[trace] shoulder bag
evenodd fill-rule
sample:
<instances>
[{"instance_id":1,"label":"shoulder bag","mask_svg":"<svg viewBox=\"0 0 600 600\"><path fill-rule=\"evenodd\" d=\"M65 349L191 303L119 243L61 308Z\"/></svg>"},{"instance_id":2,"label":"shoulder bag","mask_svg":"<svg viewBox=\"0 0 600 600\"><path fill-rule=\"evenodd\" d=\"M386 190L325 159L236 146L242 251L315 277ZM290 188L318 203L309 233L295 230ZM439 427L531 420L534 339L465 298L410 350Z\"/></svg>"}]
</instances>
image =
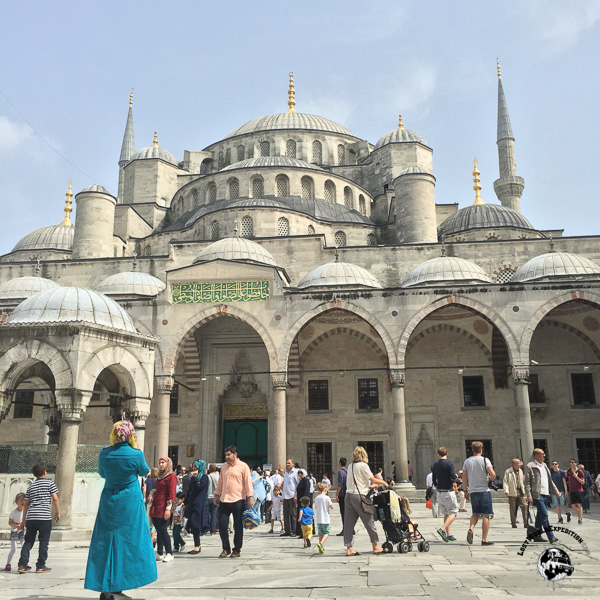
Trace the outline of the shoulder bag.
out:
<instances>
[{"instance_id":1,"label":"shoulder bag","mask_svg":"<svg viewBox=\"0 0 600 600\"><path fill-rule=\"evenodd\" d=\"M354 470L354 465L357 463L352 463L352 473L356 490L360 498L363 511L367 514L372 515L374 514L374 504L372 498L372 492L370 491L367 495L363 496L360 492L357 483Z\"/></svg>"}]
</instances>

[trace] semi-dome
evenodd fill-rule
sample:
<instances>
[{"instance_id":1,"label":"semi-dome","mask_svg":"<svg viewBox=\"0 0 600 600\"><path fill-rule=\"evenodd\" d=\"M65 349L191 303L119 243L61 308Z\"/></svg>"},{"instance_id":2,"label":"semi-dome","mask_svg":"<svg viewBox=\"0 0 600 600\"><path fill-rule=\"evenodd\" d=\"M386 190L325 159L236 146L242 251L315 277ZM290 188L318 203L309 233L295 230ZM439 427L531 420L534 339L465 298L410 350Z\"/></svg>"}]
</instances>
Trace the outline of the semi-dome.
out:
<instances>
[{"instance_id":1,"label":"semi-dome","mask_svg":"<svg viewBox=\"0 0 600 600\"><path fill-rule=\"evenodd\" d=\"M320 266L309 273L298 283L298 288L302 289L316 287L335 287L346 286L359 287L380 288L382 287L378 280L367 270L355 264L343 262L332 262Z\"/></svg>"},{"instance_id":2,"label":"semi-dome","mask_svg":"<svg viewBox=\"0 0 600 600\"><path fill-rule=\"evenodd\" d=\"M511 279L511 284L515 282L522 282L548 279L567 278L571 278L575 277L579 279L600 276L600 267L595 263L585 257L575 254L564 252L551 252L536 257L528 261L517 270Z\"/></svg>"},{"instance_id":3,"label":"semi-dome","mask_svg":"<svg viewBox=\"0 0 600 600\"><path fill-rule=\"evenodd\" d=\"M74 226L60 224L47 226L37 229L24 237L16 244L11 252L49 249L71 251L73 245L74 231Z\"/></svg>"},{"instance_id":4,"label":"semi-dome","mask_svg":"<svg viewBox=\"0 0 600 600\"><path fill-rule=\"evenodd\" d=\"M142 159L160 159L170 164L176 165L179 163L172 154L166 150L158 146L150 146L142 149L134 153L132 157L131 156L131 161Z\"/></svg>"},{"instance_id":5,"label":"semi-dome","mask_svg":"<svg viewBox=\"0 0 600 600\"><path fill-rule=\"evenodd\" d=\"M97 287L97 291L107 295L128 295L151 296L156 296L166 288L166 284L159 279L146 273L134 271L130 272L123 272L109 276L102 281Z\"/></svg>"},{"instance_id":6,"label":"semi-dome","mask_svg":"<svg viewBox=\"0 0 600 600\"><path fill-rule=\"evenodd\" d=\"M335 133L353 137L358 139L356 135L346 128L328 119L314 115L303 113L292 113L286 112L261 117L250 121L239 127L230 133L227 138L264 131L283 130L309 130Z\"/></svg>"},{"instance_id":7,"label":"semi-dome","mask_svg":"<svg viewBox=\"0 0 600 600\"><path fill-rule=\"evenodd\" d=\"M448 282L463 283L491 283L490 277L477 265L467 260L457 257L449 257L443 256L426 261L411 271L403 282L401 287L408 287L420 285L444 283Z\"/></svg>"},{"instance_id":8,"label":"semi-dome","mask_svg":"<svg viewBox=\"0 0 600 600\"><path fill-rule=\"evenodd\" d=\"M195 264L211 261L219 259L231 261L248 262L272 266L276 266L276 263L272 255L263 247L259 244L248 239L236 236L222 239L212 243L202 250L193 262Z\"/></svg>"},{"instance_id":9,"label":"semi-dome","mask_svg":"<svg viewBox=\"0 0 600 600\"><path fill-rule=\"evenodd\" d=\"M73 287L57 287L37 294L25 300L17 306L7 320L8 324L38 324L51 323L82 322L94 324L132 333L138 333L130 317L124 309L112 299L95 291L83 288Z\"/></svg>"},{"instance_id":10,"label":"semi-dome","mask_svg":"<svg viewBox=\"0 0 600 600\"><path fill-rule=\"evenodd\" d=\"M12 279L5 282L0 285L0 300L17 299L27 298L44 291L54 289L60 287L58 283L46 278L35 276L25 276Z\"/></svg>"},{"instance_id":11,"label":"semi-dome","mask_svg":"<svg viewBox=\"0 0 600 600\"><path fill-rule=\"evenodd\" d=\"M85 193L89 192L102 193L113 196L112 195L106 188L102 186L97 184L93 184L93 185L88 186L80 191L79 193Z\"/></svg>"},{"instance_id":12,"label":"semi-dome","mask_svg":"<svg viewBox=\"0 0 600 600\"><path fill-rule=\"evenodd\" d=\"M396 128L381 137L376 144L374 149L377 149L385 145L393 143L418 143L427 146L427 142L416 132L402 128Z\"/></svg>"},{"instance_id":13,"label":"semi-dome","mask_svg":"<svg viewBox=\"0 0 600 600\"><path fill-rule=\"evenodd\" d=\"M534 230L533 225L523 216L519 213L505 206L493 204L474 204L459 210L448 217L438 228L438 236L441 237L473 229L486 228L509 228L530 230Z\"/></svg>"},{"instance_id":14,"label":"semi-dome","mask_svg":"<svg viewBox=\"0 0 600 600\"><path fill-rule=\"evenodd\" d=\"M275 156L273 157L258 157L248 159L234 163L222 169L220 172L238 169L249 168L280 167L289 168L300 168L323 171L323 169L313 164L300 160L292 158Z\"/></svg>"}]
</instances>

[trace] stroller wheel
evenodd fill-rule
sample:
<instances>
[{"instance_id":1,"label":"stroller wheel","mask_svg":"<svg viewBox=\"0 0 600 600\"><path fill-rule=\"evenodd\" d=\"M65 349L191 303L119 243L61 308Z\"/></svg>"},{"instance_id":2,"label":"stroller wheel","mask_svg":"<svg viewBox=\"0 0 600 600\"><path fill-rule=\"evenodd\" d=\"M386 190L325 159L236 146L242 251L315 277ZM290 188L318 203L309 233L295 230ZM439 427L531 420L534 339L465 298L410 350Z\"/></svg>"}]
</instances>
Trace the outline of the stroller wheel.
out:
<instances>
[{"instance_id":1,"label":"stroller wheel","mask_svg":"<svg viewBox=\"0 0 600 600\"><path fill-rule=\"evenodd\" d=\"M408 544L408 552L412 552L413 548L413 544L409 541Z\"/></svg>"},{"instance_id":2,"label":"stroller wheel","mask_svg":"<svg viewBox=\"0 0 600 600\"><path fill-rule=\"evenodd\" d=\"M409 551L409 546L408 542L402 541L404 542L399 543L397 547L398 552L401 553L408 553Z\"/></svg>"},{"instance_id":3,"label":"stroller wheel","mask_svg":"<svg viewBox=\"0 0 600 600\"><path fill-rule=\"evenodd\" d=\"M423 543L423 552L429 552L430 548L430 546L429 542L425 541Z\"/></svg>"},{"instance_id":4,"label":"stroller wheel","mask_svg":"<svg viewBox=\"0 0 600 600\"><path fill-rule=\"evenodd\" d=\"M393 545L389 542L385 542L382 546L383 549L385 553L389 553L393 552Z\"/></svg>"},{"instance_id":5,"label":"stroller wheel","mask_svg":"<svg viewBox=\"0 0 600 600\"><path fill-rule=\"evenodd\" d=\"M424 543L423 541L419 541L417 545L418 551L420 552L424 552Z\"/></svg>"}]
</instances>

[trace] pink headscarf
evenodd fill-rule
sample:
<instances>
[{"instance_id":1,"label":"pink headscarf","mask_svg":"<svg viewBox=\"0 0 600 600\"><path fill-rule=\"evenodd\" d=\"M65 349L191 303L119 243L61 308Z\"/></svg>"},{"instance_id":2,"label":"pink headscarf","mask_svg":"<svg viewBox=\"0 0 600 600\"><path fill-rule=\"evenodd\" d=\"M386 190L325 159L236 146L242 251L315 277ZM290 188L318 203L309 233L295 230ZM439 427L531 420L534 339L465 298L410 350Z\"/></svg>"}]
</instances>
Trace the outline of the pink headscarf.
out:
<instances>
[{"instance_id":1,"label":"pink headscarf","mask_svg":"<svg viewBox=\"0 0 600 600\"><path fill-rule=\"evenodd\" d=\"M133 424L129 421L117 421L114 425L110 435L110 443L112 445L124 442L128 442L131 447L137 449L138 447L137 438Z\"/></svg>"},{"instance_id":2,"label":"pink headscarf","mask_svg":"<svg viewBox=\"0 0 600 600\"><path fill-rule=\"evenodd\" d=\"M166 465L164 469L159 469L158 476L158 480L161 480L173 473L173 464L171 459L167 457L163 457L159 459L159 464L161 460L166 461Z\"/></svg>"}]
</instances>

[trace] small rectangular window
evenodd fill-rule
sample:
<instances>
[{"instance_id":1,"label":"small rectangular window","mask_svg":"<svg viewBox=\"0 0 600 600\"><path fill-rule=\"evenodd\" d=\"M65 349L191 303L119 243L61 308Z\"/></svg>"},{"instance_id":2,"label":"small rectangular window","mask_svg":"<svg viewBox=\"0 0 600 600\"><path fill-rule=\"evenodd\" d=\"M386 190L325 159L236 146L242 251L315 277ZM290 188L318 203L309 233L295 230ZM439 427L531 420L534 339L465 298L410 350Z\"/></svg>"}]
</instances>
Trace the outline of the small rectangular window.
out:
<instances>
[{"instance_id":1,"label":"small rectangular window","mask_svg":"<svg viewBox=\"0 0 600 600\"><path fill-rule=\"evenodd\" d=\"M18 391L15 393L13 418L16 419L20 418L29 419L33 418L34 391Z\"/></svg>"},{"instance_id":2,"label":"small rectangular window","mask_svg":"<svg viewBox=\"0 0 600 600\"><path fill-rule=\"evenodd\" d=\"M493 458L493 449L492 440L488 439L484 439L472 440L470 439L465 441L466 456L467 458L473 455L471 445L473 441L479 441L483 443L483 456L489 459L493 466L494 463Z\"/></svg>"},{"instance_id":3,"label":"small rectangular window","mask_svg":"<svg viewBox=\"0 0 600 600\"><path fill-rule=\"evenodd\" d=\"M379 468L384 468L385 461L384 460L384 447L382 441L359 441L357 445L362 447L367 451L369 465L375 474Z\"/></svg>"},{"instance_id":4,"label":"small rectangular window","mask_svg":"<svg viewBox=\"0 0 600 600\"><path fill-rule=\"evenodd\" d=\"M358 379L358 409L368 410L379 409L378 379Z\"/></svg>"},{"instance_id":5,"label":"small rectangular window","mask_svg":"<svg viewBox=\"0 0 600 600\"><path fill-rule=\"evenodd\" d=\"M543 450L545 454L544 460L550 466L549 452L548 443L547 439L538 438L534 438L533 442L534 448L538 448Z\"/></svg>"},{"instance_id":6,"label":"small rectangular window","mask_svg":"<svg viewBox=\"0 0 600 600\"><path fill-rule=\"evenodd\" d=\"M319 483L325 474L331 480L333 472L332 453L332 442L307 442L307 471L315 476Z\"/></svg>"},{"instance_id":7,"label":"small rectangular window","mask_svg":"<svg viewBox=\"0 0 600 600\"><path fill-rule=\"evenodd\" d=\"M485 406L484 381L483 376L463 376L463 391L464 407L480 407Z\"/></svg>"},{"instance_id":8,"label":"small rectangular window","mask_svg":"<svg viewBox=\"0 0 600 600\"><path fill-rule=\"evenodd\" d=\"M169 414L179 414L179 384L175 383L171 391L170 396L170 405Z\"/></svg>"},{"instance_id":9,"label":"small rectangular window","mask_svg":"<svg viewBox=\"0 0 600 600\"><path fill-rule=\"evenodd\" d=\"M313 380L308 382L308 410L329 410L328 385L328 380Z\"/></svg>"},{"instance_id":10,"label":"small rectangular window","mask_svg":"<svg viewBox=\"0 0 600 600\"><path fill-rule=\"evenodd\" d=\"M593 379L593 375L590 373L571 373L571 379L573 395L573 401L574 405L596 405Z\"/></svg>"},{"instance_id":11,"label":"small rectangular window","mask_svg":"<svg viewBox=\"0 0 600 600\"><path fill-rule=\"evenodd\" d=\"M179 447L177 446L168 446L168 457L171 458L173 465L174 469L179 463L179 459L178 461L179 453Z\"/></svg>"}]
</instances>

